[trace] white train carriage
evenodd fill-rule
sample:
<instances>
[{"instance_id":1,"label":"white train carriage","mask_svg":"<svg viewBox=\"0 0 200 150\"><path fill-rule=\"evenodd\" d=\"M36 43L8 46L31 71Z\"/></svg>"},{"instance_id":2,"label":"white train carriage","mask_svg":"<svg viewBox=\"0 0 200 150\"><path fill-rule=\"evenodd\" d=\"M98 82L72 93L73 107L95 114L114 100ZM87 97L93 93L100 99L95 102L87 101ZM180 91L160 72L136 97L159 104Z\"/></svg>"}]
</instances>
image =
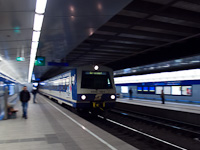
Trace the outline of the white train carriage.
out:
<instances>
[{"instance_id":1,"label":"white train carriage","mask_svg":"<svg viewBox=\"0 0 200 150\"><path fill-rule=\"evenodd\" d=\"M39 91L43 94L55 99L60 103L64 103L72 107L79 109L86 109L97 108L108 109L113 107L115 103L116 97L116 90L115 88L112 69L104 66L95 66L89 65L91 66L85 66L76 68L45 81L39 84L41 85L39 89Z\"/></svg>"}]
</instances>

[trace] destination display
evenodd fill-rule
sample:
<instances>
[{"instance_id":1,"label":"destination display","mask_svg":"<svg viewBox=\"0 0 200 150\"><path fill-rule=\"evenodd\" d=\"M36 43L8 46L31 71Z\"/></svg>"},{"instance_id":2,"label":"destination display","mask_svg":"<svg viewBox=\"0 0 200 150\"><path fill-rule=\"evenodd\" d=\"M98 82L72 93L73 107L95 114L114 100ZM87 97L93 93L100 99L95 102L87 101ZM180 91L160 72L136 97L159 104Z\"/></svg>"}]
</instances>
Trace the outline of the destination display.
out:
<instances>
[{"instance_id":1,"label":"destination display","mask_svg":"<svg viewBox=\"0 0 200 150\"><path fill-rule=\"evenodd\" d=\"M90 75L107 75L107 72L85 72L85 74Z\"/></svg>"}]
</instances>

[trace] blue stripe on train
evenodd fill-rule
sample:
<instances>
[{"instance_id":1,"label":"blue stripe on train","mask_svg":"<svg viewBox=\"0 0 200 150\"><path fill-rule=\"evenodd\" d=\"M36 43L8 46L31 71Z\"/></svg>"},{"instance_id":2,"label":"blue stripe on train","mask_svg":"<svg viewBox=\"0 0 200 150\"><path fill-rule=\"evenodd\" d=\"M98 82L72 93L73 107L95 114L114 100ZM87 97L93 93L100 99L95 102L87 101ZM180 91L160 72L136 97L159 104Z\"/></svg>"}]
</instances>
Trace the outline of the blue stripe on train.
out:
<instances>
[{"instance_id":1,"label":"blue stripe on train","mask_svg":"<svg viewBox=\"0 0 200 150\"><path fill-rule=\"evenodd\" d=\"M61 98L50 94L48 94L48 95L58 99L64 101L68 103L71 103L74 107L74 104L77 104L73 102L72 101Z\"/></svg>"}]
</instances>

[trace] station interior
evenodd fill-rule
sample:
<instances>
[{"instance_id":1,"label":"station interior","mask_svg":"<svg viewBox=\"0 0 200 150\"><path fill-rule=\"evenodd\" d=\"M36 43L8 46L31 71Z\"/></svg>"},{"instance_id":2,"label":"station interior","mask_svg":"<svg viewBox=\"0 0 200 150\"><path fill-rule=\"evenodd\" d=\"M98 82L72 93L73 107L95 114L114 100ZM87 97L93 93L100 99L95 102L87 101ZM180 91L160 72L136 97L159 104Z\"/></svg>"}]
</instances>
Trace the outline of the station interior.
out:
<instances>
[{"instance_id":1,"label":"station interior","mask_svg":"<svg viewBox=\"0 0 200 150\"><path fill-rule=\"evenodd\" d=\"M62 0L0 0L0 127L0 149L7 150L111 150L200 150L200 145L200 11L200 1L195 0Z\"/></svg>"}]
</instances>

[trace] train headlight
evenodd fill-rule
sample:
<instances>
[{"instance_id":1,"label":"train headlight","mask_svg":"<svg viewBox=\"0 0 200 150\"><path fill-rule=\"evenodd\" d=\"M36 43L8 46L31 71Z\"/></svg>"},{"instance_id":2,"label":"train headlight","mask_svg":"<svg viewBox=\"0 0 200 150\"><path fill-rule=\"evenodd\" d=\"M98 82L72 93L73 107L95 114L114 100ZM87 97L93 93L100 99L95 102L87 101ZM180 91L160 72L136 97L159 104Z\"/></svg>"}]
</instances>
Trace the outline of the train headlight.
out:
<instances>
[{"instance_id":1,"label":"train headlight","mask_svg":"<svg viewBox=\"0 0 200 150\"><path fill-rule=\"evenodd\" d=\"M115 99L115 95L111 95L111 99L115 100L113 99Z\"/></svg>"},{"instance_id":2,"label":"train headlight","mask_svg":"<svg viewBox=\"0 0 200 150\"><path fill-rule=\"evenodd\" d=\"M86 98L85 94L84 96L83 94L81 97L82 100L85 100Z\"/></svg>"},{"instance_id":3,"label":"train headlight","mask_svg":"<svg viewBox=\"0 0 200 150\"><path fill-rule=\"evenodd\" d=\"M95 65L94 68L96 71L100 68L99 67L98 65Z\"/></svg>"}]
</instances>

